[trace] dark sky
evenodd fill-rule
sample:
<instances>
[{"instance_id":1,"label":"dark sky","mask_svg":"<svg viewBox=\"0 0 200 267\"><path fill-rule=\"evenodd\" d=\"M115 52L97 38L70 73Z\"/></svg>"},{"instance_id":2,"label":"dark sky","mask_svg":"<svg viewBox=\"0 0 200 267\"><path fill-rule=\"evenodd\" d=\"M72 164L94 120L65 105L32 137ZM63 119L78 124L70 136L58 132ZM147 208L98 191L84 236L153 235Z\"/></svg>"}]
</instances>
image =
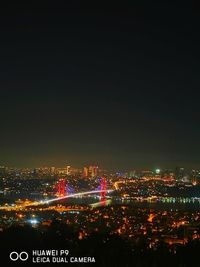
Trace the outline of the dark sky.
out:
<instances>
[{"instance_id":1,"label":"dark sky","mask_svg":"<svg viewBox=\"0 0 200 267\"><path fill-rule=\"evenodd\" d=\"M65 1L55 4L48 1L43 6L34 4L36 1L28 1L28 5L10 4L0 10L0 146L0 164L15 166L31 166L51 165L60 166L68 164L79 166L89 163L96 163L103 167L113 169L124 169L185 166L190 167L200 167L200 33L199 28L200 16L198 7L191 1L189 5L164 3L155 4L136 1L131 5L93 6L85 1Z\"/></svg>"}]
</instances>

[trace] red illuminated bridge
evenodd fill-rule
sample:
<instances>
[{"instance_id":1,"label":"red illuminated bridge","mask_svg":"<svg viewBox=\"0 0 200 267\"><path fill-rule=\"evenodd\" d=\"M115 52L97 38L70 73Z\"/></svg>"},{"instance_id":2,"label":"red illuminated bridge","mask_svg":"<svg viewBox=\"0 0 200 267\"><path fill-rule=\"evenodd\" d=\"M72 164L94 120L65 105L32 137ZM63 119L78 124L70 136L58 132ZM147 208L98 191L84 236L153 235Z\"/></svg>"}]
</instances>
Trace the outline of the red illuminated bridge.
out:
<instances>
[{"instance_id":1,"label":"red illuminated bridge","mask_svg":"<svg viewBox=\"0 0 200 267\"><path fill-rule=\"evenodd\" d=\"M113 192L113 190L94 190L92 191L82 192L68 195L55 198L49 200L41 201L37 204L49 204L49 203L57 201L66 199L71 198L79 197L81 196L95 194L100 194L100 195Z\"/></svg>"}]
</instances>

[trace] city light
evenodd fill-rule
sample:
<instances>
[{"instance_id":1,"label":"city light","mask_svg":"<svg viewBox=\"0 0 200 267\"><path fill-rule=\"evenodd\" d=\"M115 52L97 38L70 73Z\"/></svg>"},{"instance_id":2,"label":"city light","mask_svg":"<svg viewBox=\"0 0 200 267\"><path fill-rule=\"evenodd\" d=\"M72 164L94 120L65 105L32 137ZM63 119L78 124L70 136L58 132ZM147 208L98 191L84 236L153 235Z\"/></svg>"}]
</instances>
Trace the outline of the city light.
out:
<instances>
[{"instance_id":1,"label":"city light","mask_svg":"<svg viewBox=\"0 0 200 267\"><path fill-rule=\"evenodd\" d=\"M161 170L160 169L156 169L156 174L160 174Z\"/></svg>"},{"instance_id":2,"label":"city light","mask_svg":"<svg viewBox=\"0 0 200 267\"><path fill-rule=\"evenodd\" d=\"M40 222L36 219L30 219L29 222L30 224L35 225L39 223Z\"/></svg>"}]
</instances>

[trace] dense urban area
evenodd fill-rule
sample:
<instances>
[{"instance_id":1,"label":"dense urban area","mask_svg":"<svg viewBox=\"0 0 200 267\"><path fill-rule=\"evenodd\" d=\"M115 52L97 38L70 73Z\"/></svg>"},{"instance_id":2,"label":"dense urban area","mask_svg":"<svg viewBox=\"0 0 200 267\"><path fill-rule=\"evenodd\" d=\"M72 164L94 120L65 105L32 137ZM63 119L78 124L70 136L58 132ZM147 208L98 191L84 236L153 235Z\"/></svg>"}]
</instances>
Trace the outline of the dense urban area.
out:
<instances>
[{"instance_id":1,"label":"dense urban area","mask_svg":"<svg viewBox=\"0 0 200 267\"><path fill-rule=\"evenodd\" d=\"M25 247L31 249L35 248L68 246L74 254L92 255L96 257L96 265L101 266L129 266L133 263L137 266L146 266L148 257L148 266L171 266L198 266L190 259L198 256L196 252L200 246L200 170L187 170L178 167L173 170L134 170L126 172L110 172L93 165L78 169L67 166L62 168L48 167L31 169L27 168L23 169L0 167L0 215L0 232L1 240L13 248Z\"/></svg>"}]
</instances>

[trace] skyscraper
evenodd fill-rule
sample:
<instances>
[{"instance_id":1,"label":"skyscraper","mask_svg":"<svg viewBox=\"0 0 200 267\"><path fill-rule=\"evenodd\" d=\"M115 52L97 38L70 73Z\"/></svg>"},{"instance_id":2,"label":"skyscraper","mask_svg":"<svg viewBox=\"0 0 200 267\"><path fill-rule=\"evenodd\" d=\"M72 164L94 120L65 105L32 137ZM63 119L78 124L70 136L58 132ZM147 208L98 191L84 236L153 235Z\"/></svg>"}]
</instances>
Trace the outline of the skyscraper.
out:
<instances>
[{"instance_id":1,"label":"skyscraper","mask_svg":"<svg viewBox=\"0 0 200 267\"><path fill-rule=\"evenodd\" d=\"M70 175L70 170L71 166L68 165L67 168L67 173L65 174Z\"/></svg>"},{"instance_id":2,"label":"skyscraper","mask_svg":"<svg viewBox=\"0 0 200 267\"><path fill-rule=\"evenodd\" d=\"M89 168L89 172L91 177L96 177L98 174L98 166L90 166Z\"/></svg>"},{"instance_id":3,"label":"skyscraper","mask_svg":"<svg viewBox=\"0 0 200 267\"><path fill-rule=\"evenodd\" d=\"M88 171L88 167L84 167L83 172L83 177L88 177L89 172Z\"/></svg>"}]
</instances>

